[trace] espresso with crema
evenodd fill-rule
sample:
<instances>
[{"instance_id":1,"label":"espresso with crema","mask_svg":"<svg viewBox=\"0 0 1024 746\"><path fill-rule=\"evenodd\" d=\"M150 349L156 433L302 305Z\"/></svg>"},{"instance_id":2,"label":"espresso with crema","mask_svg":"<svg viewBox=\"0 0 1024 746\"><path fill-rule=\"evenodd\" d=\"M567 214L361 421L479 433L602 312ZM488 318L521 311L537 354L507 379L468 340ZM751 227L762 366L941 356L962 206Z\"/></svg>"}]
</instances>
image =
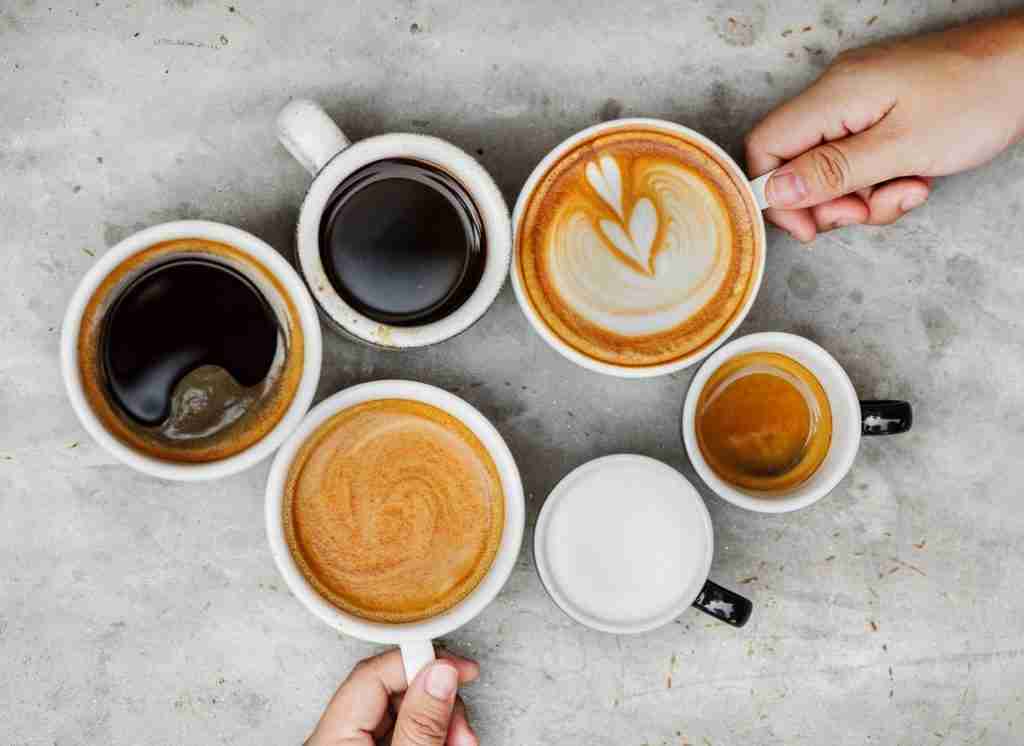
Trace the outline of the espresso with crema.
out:
<instances>
[{"instance_id":1,"label":"espresso with crema","mask_svg":"<svg viewBox=\"0 0 1024 746\"><path fill-rule=\"evenodd\" d=\"M82 317L77 347L79 374L88 403L106 429L126 446L143 455L170 462L197 463L217 461L238 454L265 437L284 416L296 394L302 374L304 351L303 335L297 308L275 275L252 256L232 245L196 238L170 240L143 249L114 268L90 298Z\"/></svg>"},{"instance_id":2,"label":"espresso with crema","mask_svg":"<svg viewBox=\"0 0 1024 746\"><path fill-rule=\"evenodd\" d=\"M402 399L385 399L359 404L335 414L311 434L295 456L286 481L282 517L287 545L302 575L321 596L341 610L373 622L400 623L427 619L451 609L474 590L490 569L500 545L504 524L505 498L497 468L485 446L465 424L443 410L421 402Z\"/></svg>"},{"instance_id":3,"label":"espresso with crema","mask_svg":"<svg viewBox=\"0 0 1024 746\"><path fill-rule=\"evenodd\" d=\"M721 162L694 142L662 130L627 127L602 133L574 148L551 167L534 188L517 227L518 273L531 305L551 331L570 346L596 360L622 366L649 366L670 362L694 354L714 343L754 292L760 247L755 217L757 212L746 187Z\"/></svg>"},{"instance_id":4,"label":"espresso with crema","mask_svg":"<svg viewBox=\"0 0 1024 746\"><path fill-rule=\"evenodd\" d=\"M699 447L706 462L720 478L741 488L767 493L791 491L812 477L828 454L832 436L832 414L828 397L822 385L810 370L789 356L772 352L752 352L735 357L722 364L707 380L698 398L695 427Z\"/></svg>"}]
</instances>

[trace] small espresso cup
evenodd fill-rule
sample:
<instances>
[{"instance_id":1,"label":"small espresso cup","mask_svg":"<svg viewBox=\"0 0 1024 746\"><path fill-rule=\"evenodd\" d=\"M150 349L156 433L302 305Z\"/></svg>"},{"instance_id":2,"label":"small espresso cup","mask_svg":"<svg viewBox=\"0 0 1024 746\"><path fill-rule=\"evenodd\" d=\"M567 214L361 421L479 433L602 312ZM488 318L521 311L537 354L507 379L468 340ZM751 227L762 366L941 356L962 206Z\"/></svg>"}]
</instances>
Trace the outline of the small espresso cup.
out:
<instances>
[{"instance_id":1,"label":"small espresso cup","mask_svg":"<svg viewBox=\"0 0 1024 746\"><path fill-rule=\"evenodd\" d=\"M357 385L335 394L314 407L275 456L268 479L265 508L266 529L272 555L290 590L311 613L342 633L369 642L400 646L408 682L434 658L433 639L449 634L475 617L499 594L512 572L521 546L525 521L525 502L521 478L513 456L499 432L480 412L464 400L439 388L411 381L385 380ZM497 551L487 572L468 595L446 611L421 621L402 623L391 623L370 621L342 610L323 597L304 576L291 552L285 532L283 511L290 469L304 444L321 425L339 412L367 402L397 399L423 403L440 409L465 425L485 448L495 465L504 495L504 523Z\"/></svg>"},{"instance_id":2,"label":"small espresso cup","mask_svg":"<svg viewBox=\"0 0 1024 746\"><path fill-rule=\"evenodd\" d=\"M278 113L277 134L282 144L314 177L302 204L296 234L296 250L300 270L320 310L335 329L369 345L389 349L414 348L438 343L461 333L482 317L496 298L505 281L511 259L511 241L508 208L497 185L483 167L465 151L437 137L408 133L382 134L352 144L325 111L313 100L293 100ZM474 208L474 221L478 217L483 250L482 265L476 285L459 288L460 301L424 323L405 324L387 323L370 317L342 296L326 269L321 244L322 227L336 191L351 176L383 162L405 162L430 167L457 184Z\"/></svg>"},{"instance_id":3,"label":"small espresso cup","mask_svg":"<svg viewBox=\"0 0 1024 746\"><path fill-rule=\"evenodd\" d=\"M592 460L571 471L552 489L539 515L534 536L534 560L542 583L554 603L571 618L592 629L615 634L639 634L666 625L692 606L732 626L743 627L752 613L752 602L708 579L714 552L714 536L710 516L699 493L681 473L666 464L644 455L618 454Z\"/></svg>"},{"instance_id":4,"label":"small espresso cup","mask_svg":"<svg viewBox=\"0 0 1024 746\"><path fill-rule=\"evenodd\" d=\"M912 408L908 402L893 400L860 400L845 370L826 350L806 338L783 332L765 332L743 336L724 345L706 360L691 381L683 406L681 427L686 450L693 466L706 485L722 498L736 506L763 513L784 513L807 507L828 495L851 469L863 435L885 435L908 431L912 424ZM824 390L831 413L831 438L823 460L807 479L788 490L768 493L744 489L722 479L710 466L701 451L696 431L697 410L702 391L713 374L730 359L749 353L778 353L794 360L812 374Z\"/></svg>"},{"instance_id":5,"label":"small espresso cup","mask_svg":"<svg viewBox=\"0 0 1024 746\"><path fill-rule=\"evenodd\" d=\"M312 403L319 379L322 351L321 331L316 309L300 277L280 254L259 238L241 229L211 221L188 220L155 225L129 236L103 254L87 272L72 295L63 320L61 340L61 366L67 394L79 419L90 435L117 459L144 473L164 479L187 481L216 479L242 471L270 455L302 419ZM182 431L155 432L131 418L110 385L110 363L103 342L110 329L112 314L133 315L137 323L139 308L130 312L117 310L130 289L161 271L185 264L212 264L231 271L258 294L277 319L278 335L274 361L265 381L272 386L269 405L251 413L235 400L223 401L223 410L209 408L209 391L190 383L180 398L180 410L202 416L204 409L222 414L214 432L208 422L186 436ZM239 314L239 307L210 292L197 297L195 289L182 304L182 317L198 327L211 315L236 314L238 329L229 329L220 339L201 339L204 329L197 328L193 349L183 351L186 359L204 345L228 344L244 352L250 348L253 316ZM158 280L145 291L159 294L167 288ZM133 349L128 354L143 359L152 352ZM184 378L171 382L178 389ZM196 372L197 361L185 376ZM209 366L224 362L210 359Z\"/></svg>"},{"instance_id":6,"label":"small espresso cup","mask_svg":"<svg viewBox=\"0 0 1024 746\"><path fill-rule=\"evenodd\" d=\"M520 191L512 215L513 239L512 283L519 304L531 326L554 349L572 362L592 371L625 378L645 378L665 375L689 367L704 358L735 331L749 312L761 284L765 263L765 226L761 211L768 207L765 188L771 172L750 181L731 156L712 140L692 129L670 121L648 118L623 118L594 125L571 136L552 149L536 166ZM732 314L718 329L688 352L657 363L629 364L602 359L572 344L555 330L532 300L523 273L524 237L527 232L526 221L534 195L542 189L558 166L569 158L590 157L591 141L632 131L665 135L678 139L696 148L725 173L734 186L750 222L749 229L753 255L741 301ZM639 220L638 230L646 238L651 252L655 251L665 226L644 226L638 199L631 214L629 205L608 203L603 208L614 207L623 223L615 232L627 241L644 242L633 233L634 220ZM616 168L611 180L595 158L588 167L587 178L607 203L610 195L621 201L630 188ZM593 262L581 259L563 261L582 274L592 271ZM595 323L581 312L574 311L570 314L575 320L570 324ZM589 167L594 166L602 177L596 182L591 179ZM598 220L593 229L604 231L603 225L615 220ZM648 213L656 217L662 208L656 207ZM557 288L560 283L553 280L543 283ZM640 296L643 289L638 286L632 291ZM589 282L592 277L582 277L580 283ZM651 275L656 274L652 262Z\"/></svg>"}]
</instances>

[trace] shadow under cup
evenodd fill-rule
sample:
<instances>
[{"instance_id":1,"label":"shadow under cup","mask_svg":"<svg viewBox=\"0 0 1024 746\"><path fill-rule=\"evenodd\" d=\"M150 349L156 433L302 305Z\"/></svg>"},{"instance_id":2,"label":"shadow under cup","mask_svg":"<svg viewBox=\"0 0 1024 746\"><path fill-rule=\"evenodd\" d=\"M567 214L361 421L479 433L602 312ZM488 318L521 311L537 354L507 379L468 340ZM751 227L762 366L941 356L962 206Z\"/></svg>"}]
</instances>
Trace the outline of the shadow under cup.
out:
<instances>
[{"instance_id":1,"label":"shadow under cup","mask_svg":"<svg viewBox=\"0 0 1024 746\"><path fill-rule=\"evenodd\" d=\"M223 462L252 448L280 425L296 401L307 367L307 341L298 303L273 271L248 251L225 241L202 237L200 230L195 237L171 237L143 246L112 267L85 302L75 338L77 378L88 407L103 429L121 444L143 458L171 464L200 465Z\"/></svg>"}]
</instances>

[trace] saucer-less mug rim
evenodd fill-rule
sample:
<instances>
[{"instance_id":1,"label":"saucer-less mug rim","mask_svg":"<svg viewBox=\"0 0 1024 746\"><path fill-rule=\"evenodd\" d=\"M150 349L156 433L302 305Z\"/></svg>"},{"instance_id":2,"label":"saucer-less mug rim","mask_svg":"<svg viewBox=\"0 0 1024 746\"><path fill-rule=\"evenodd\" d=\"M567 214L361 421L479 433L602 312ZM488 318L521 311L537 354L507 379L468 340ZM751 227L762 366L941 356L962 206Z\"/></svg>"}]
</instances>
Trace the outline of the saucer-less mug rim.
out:
<instances>
[{"instance_id":1,"label":"saucer-less mug rim","mask_svg":"<svg viewBox=\"0 0 1024 746\"><path fill-rule=\"evenodd\" d=\"M274 561L291 591L305 608L328 625L347 635L372 643L399 644L431 640L449 633L472 620L500 593L514 569L521 545L525 526L525 501L521 478L512 453L496 428L481 412L460 397L428 384L403 380L380 380L356 385L342 390L315 406L276 454L270 470L265 495L265 517L266 531ZM445 612L425 620L394 624L369 621L339 609L322 597L303 576L293 558L285 537L282 516L284 489L290 467L300 448L317 427L340 411L364 402L391 398L418 401L440 408L465 424L483 443L498 469L505 499L505 523L498 551L485 576L467 597Z\"/></svg>"},{"instance_id":2,"label":"saucer-less mug rim","mask_svg":"<svg viewBox=\"0 0 1024 746\"><path fill-rule=\"evenodd\" d=\"M749 313L761 286L765 269L767 244L765 223L763 217L765 176L751 181L736 161L723 148L706 136L684 125L657 118L636 117L613 120L596 124L579 131L554 146L534 168L518 195L512 214L512 262L510 270L512 286L519 305L531 326L549 346L568 359L586 369L623 378L647 378L665 375L684 369L704 359L733 334ZM711 152L718 162L726 168L744 191L753 208L751 218L754 224L757 253L755 273L745 302L716 337L694 352L677 359L653 365L631 366L607 362L588 356L561 338L547 325L533 306L519 273L519 256L520 224L535 188L557 162L579 144L600 134L619 129L640 129L644 128L663 131L692 141Z\"/></svg>"},{"instance_id":3,"label":"saucer-less mug rim","mask_svg":"<svg viewBox=\"0 0 1024 746\"><path fill-rule=\"evenodd\" d=\"M218 222L202 220L180 220L154 225L136 232L122 240L98 258L78 284L67 307L62 325L61 340L61 367L67 395L81 423L91 437L121 462L141 472L160 478L181 481L195 481L217 479L245 470L270 455L299 423L313 401L320 375L322 355L322 335L317 312L305 285L287 260L260 238L239 228ZM243 451L223 459L202 463L173 462L144 454L122 442L107 430L88 402L80 377L78 349L81 322L88 303L105 279L128 258L162 242L180 239L199 239L225 243L251 256L265 267L281 282L297 310L304 340L303 371L292 401L279 422L261 439Z\"/></svg>"}]
</instances>

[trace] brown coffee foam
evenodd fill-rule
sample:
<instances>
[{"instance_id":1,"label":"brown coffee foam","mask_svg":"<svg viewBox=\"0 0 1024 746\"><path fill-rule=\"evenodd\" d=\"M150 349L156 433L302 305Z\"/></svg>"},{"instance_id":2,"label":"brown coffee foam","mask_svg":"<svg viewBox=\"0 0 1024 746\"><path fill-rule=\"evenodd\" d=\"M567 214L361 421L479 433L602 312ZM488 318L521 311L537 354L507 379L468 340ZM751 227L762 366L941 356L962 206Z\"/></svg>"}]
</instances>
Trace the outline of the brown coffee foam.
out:
<instances>
[{"instance_id":1,"label":"brown coffee foam","mask_svg":"<svg viewBox=\"0 0 1024 746\"><path fill-rule=\"evenodd\" d=\"M517 270L530 304L550 330L570 346L593 359L627 367L654 366L693 354L712 344L746 304L754 288L754 279L763 252L754 216L758 208L751 202L745 183L740 184L716 158L691 141L662 130L630 127L603 133L579 145L559 159L539 181L527 203L517 229ZM548 268L549 240L567 203L584 199L594 205L594 191L585 178L586 165L610 153L629 170L631 161L659 158L679 163L704 182L727 212L730 225L732 257L724 280L712 298L678 325L657 333L632 336L617 333L582 316L560 294ZM610 213L595 210L591 219L597 219ZM665 227L662 223L655 241L655 251ZM629 179L623 179L628 202Z\"/></svg>"},{"instance_id":2,"label":"brown coffee foam","mask_svg":"<svg viewBox=\"0 0 1024 746\"><path fill-rule=\"evenodd\" d=\"M487 449L464 423L436 407L412 400L385 399L358 404L329 418L302 445L290 467L284 491L282 518L288 547L302 574L321 596L341 610L371 621L394 623L412 622L433 617L455 606L479 584L491 566L498 551L504 524L504 495L497 469Z\"/></svg>"},{"instance_id":3,"label":"brown coffee foam","mask_svg":"<svg viewBox=\"0 0 1024 746\"><path fill-rule=\"evenodd\" d=\"M106 430L124 444L144 455L169 462L196 463L218 461L240 453L266 436L283 417L295 396L302 376L304 353L303 334L298 312L287 291L272 272L250 255L230 245L198 238L184 238L155 244L127 258L110 273L93 293L83 313L77 347L79 375L88 404ZM207 437L173 441L161 435L157 428L148 428L134 422L110 399L106 388L100 343L106 311L128 284L147 270L164 262L186 257L203 258L227 264L274 291L276 297L269 299L283 328L286 349L284 362L270 388L245 414L222 430Z\"/></svg>"}]
</instances>

